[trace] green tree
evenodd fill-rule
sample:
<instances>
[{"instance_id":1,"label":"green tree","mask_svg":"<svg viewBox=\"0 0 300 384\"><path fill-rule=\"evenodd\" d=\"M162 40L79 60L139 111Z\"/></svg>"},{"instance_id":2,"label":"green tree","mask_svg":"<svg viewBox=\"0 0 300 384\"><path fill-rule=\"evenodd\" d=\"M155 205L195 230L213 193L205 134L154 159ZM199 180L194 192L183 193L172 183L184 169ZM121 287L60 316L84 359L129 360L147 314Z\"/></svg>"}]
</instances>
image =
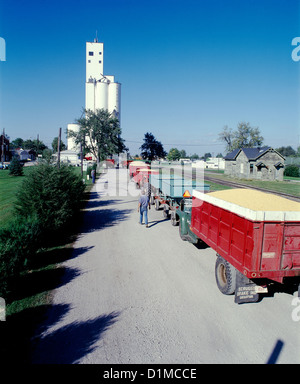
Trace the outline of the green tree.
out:
<instances>
[{"instance_id":1,"label":"green tree","mask_svg":"<svg viewBox=\"0 0 300 384\"><path fill-rule=\"evenodd\" d=\"M176 148L171 148L167 156L168 161L176 161L180 159L181 157L181 152Z\"/></svg>"},{"instance_id":2,"label":"green tree","mask_svg":"<svg viewBox=\"0 0 300 384\"><path fill-rule=\"evenodd\" d=\"M52 142L52 149L54 153L58 152L58 137L55 137ZM60 144L60 151L66 150L66 146L61 139Z\"/></svg>"},{"instance_id":3,"label":"green tree","mask_svg":"<svg viewBox=\"0 0 300 384\"><path fill-rule=\"evenodd\" d=\"M37 154L42 154L44 149L48 148L47 147L43 142L39 140L34 140L28 139L23 142L23 149L30 150L30 149L34 151Z\"/></svg>"},{"instance_id":4,"label":"green tree","mask_svg":"<svg viewBox=\"0 0 300 384\"><path fill-rule=\"evenodd\" d=\"M190 158L192 160L198 160L200 158L198 154L195 153L191 155Z\"/></svg>"},{"instance_id":5,"label":"green tree","mask_svg":"<svg viewBox=\"0 0 300 384\"><path fill-rule=\"evenodd\" d=\"M261 136L260 131L258 127L251 127L249 123L244 122L240 122L237 127L236 132L226 126L224 127L222 132L218 135L220 140L226 143L226 150L229 152L235 149L243 148L248 147L253 147L262 146L264 138Z\"/></svg>"},{"instance_id":6,"label":"green tree","mask_svg":"<svg viewBox=\"0 0 300 384\"><path fill-rule=\"evenodd\" d=\"M15 176L22 176L23 174L23 169L19 159L15 156L14 156L11 161L9 167L9 174Z\"/></svg>"},{"instance_id":7,"label":"green tree","mask_svg":"<svg viewBox=\"0 0 300 384\"><path fill-rule=\"evenodd\" d=\"M53 151L51 149L47 148L43 150L42 157L46 162L46 163L50 164L52 160Z\"/></svg>"},{"instance_id":8,"label":"green tree","mask_svg":"<svg viewBox=\"0 0 300 384\"><path fill-rule=\"evenodd\" d=\"M162 143L156 140L156 139L152 133L146 133L144 136L144 142L140 148L141 150L141 155L143 159L147 159L151 161L158 158L162 158L166 157L167 153L164 149Z\"/></svg>"},{"instance_id":9,"label":"green tree","mask_svg":"<svg viewBox=\"0 0 300 384\"><path fill-rule=\"evenodd\" d=\"M76 122L80 127L78 132L70 131L68 135L74 137L76 145L82 143L83 147L84 153L90 153L94 155L98 162L105 160L109 156L117 153L121 153L127 150L124 141L121 137L121 130L118 119L106 109L97 109L96 112L89 110L85 110L85 116L76 120Z\"/></svg>"},{"instance_id":10,"label":"green tree","mask_svg":"<svg viewBox=\"0 0 300 384\"><path fill-rule=\"evenodd\" d=\"M238 124L237 131L235 131L234 136L233 145L233 149L243 148L248 147L252 147L261 146L263 143L263 138L260 134L259 128L255 128L251 127L249 123L242 122Z\"/></svg>"},{"instance_id":11,"label":"green tree","mask_svg":"<svg viewBox=\"0 0 300 384\"><path fill-rule=\"evenodd\" d=\"M212 157L211 153L205 153L203 156L203 158L206 162L207 159Z\"/></svg>"},{"instance_id":12,"label":"green tree","mask_svg":"<svg viewBox=\"0 0 300 384\"><path fill-rule=\"evenodd\" d=\"M296 152L291 146L283 147L283 146L278 148L275 150L281 154L281 155L285 157L290 156L296 156Z\"/></svg>"},{"instance_id":13,"label":"green tree","mask_svg":"<svg viewBox=\"0 0 300 384\"><path fill-rule=\"evenodd\" d=\"M183 158L187 158L187 155L185 150L184 149L180 151L180 157Z\"/></svg>"},{"instance_id":14,"label":"green tree","mask_svg":"<svg viewBox=\"0 0 300 384\"><path fill-rule=\"evenodd\" d=\"M11 148L15 149L18 148L22 148L24 140L21 138L17 138L10 143Z\"/></svg>"}]
</instances>

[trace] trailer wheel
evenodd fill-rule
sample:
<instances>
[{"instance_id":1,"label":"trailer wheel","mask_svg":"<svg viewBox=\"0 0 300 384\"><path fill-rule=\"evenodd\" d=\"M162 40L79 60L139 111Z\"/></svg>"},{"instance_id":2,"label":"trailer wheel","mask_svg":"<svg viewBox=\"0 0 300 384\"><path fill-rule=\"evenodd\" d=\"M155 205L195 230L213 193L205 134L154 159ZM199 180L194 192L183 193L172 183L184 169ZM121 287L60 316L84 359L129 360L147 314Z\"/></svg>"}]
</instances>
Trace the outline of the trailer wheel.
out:
<instances>
[{"instance_id":1,"label":"trailer wheel","mask_svg":"<svg viewBox=\"0 0 300 384\"><path fill-rule=\"evenodd\" d=\"M215 269L215 274L217 285L219 289L222 293L226 295L230 295L234 294L236 285L236 269L227 261L220 256L218 255L216 262Z\"/></svg>"}]
</instances>

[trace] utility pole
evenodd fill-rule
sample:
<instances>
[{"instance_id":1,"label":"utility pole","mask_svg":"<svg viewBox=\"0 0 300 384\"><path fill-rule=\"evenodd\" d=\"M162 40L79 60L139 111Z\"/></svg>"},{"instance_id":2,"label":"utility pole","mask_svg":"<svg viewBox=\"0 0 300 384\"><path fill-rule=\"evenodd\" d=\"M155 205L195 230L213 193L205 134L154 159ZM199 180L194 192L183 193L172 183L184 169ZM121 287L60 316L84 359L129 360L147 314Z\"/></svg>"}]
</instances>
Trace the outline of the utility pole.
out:
<instances>
[{"instance_id":1,"label":"utility pole","mask_svg":"<svg viewBox=\"0 0 300 384\"><path fill-rule=\"evenodd\" d=\"M37 134L37 150L36 148L37 153L37 157L38 159L38 155L39 143L39 134Z\"/></svg>"},{"instance_id":2,"label":"utility pole","mask_svg":"<svg viewBox=\"0 0 300 384\"><path fill-rule=\"evenodd\" d=\"M2 141L1 154L1 158L2 164L5 160L4 151L4 143L5 129L3 127Z\"/></svg>"},{"instance_id":3,"label":"utility pole","mask_svg":"<svg viewBox=\"0 0 300 384\"><path fill-rule=\"evenodd\" d=\"M57 164L58 168L60 168L60 154L61 138L61 128L59 128L58 143L58 149Z\"/></svg>"},{"instance_id":4,"label":"utility pole","mask_svg":"<svg viewBox=\"0 0 300 384\"><path fill-rule=\"evenodd\" d=\"M83 179L83 149L82 142L80 142L80 153L81 169L81 175Z\"/></svg>"}]
</instances>

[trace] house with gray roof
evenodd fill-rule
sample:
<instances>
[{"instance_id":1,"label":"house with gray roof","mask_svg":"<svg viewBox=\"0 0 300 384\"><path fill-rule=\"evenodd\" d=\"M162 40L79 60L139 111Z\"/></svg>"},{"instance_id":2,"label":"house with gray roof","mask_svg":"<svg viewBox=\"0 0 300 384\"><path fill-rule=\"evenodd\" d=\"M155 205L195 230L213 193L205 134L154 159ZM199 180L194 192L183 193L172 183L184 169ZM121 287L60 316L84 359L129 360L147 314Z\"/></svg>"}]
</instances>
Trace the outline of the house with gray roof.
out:
<instances>
[{"instance_id":1,"label":"house with gray roof","mask_svg":"<svg viewBox=\"0 0 300 384\"><path fill-rule=\"evenodd\" d=\"M237 149L229 153L225 157L225 174L234 177L246 179L275 180L283 181L284 163L285 159L281 154L271 147L265 145L264 147L244 148Z\"/></svg>"}]
</instances>

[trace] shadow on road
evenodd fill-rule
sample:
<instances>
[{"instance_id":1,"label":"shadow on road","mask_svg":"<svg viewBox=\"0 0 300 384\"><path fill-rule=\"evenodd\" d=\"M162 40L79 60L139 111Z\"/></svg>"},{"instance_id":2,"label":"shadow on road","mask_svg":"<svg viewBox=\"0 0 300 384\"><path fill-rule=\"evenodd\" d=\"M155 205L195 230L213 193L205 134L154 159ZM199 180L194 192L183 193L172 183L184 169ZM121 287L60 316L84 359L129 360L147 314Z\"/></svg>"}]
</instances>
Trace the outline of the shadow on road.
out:
<instances>
[{"instance_id":1,"label":"shadow on road","mask_svg":"<svg viewBox=\"0 0 300 384\"><path fill-rule=\"evenodd\" d=\"M95 318L80 322L74 322L68 325L62 327L42 337L37 343L32 363L37 364L71 364L78 363L83 357L92 352L96 348L95 343L100 339L102 334L111 326L115 323L119 313L115 312L109 313L111 314L99 316ZM43 350L43 354L38 354L39 350Z\"/></svg>"},{"instance_id":2,"label":"shadow on road","mask_svg":"<svg viewBox=\"0 0 300 384\"><path fill-rule=\"evenodd\" d=\"M87 210L84 214L83 226L80 231L82 235L83 234L104 229L104 228L112 226L118 224L122 221L126 220L132 212L134 210L130 209L119 210L115 209L98 209L96 210Z\"/></svg>"},{"instance_id":3,"label":"shadow on road","mask_svg":"<svg viewBox=\"0 0 300 384\"><path fill-rule=\"evenodd\" d=\"M17 281L14 286L13 293L8 297L9 302L11 302L36 295L45 291L49 291L66 284L73 280L75 278L80 275L80 271L75 268L68 268L61 266L56 268L52 269L39 270L28 273L20 277Z\"/></svg>"},{"instance_id":4,"label":"shadow on road","mask_svg":"<svg viewBox=\"0 0 300 384\"><path fill-rule=\"evenodd\" d=\"M161 220L152 221L148 221L148 224L149 228L150 228L156 225L166 221L170 221L169 220L168 218L165 218Z\"/></svg>"}]
</instances>

